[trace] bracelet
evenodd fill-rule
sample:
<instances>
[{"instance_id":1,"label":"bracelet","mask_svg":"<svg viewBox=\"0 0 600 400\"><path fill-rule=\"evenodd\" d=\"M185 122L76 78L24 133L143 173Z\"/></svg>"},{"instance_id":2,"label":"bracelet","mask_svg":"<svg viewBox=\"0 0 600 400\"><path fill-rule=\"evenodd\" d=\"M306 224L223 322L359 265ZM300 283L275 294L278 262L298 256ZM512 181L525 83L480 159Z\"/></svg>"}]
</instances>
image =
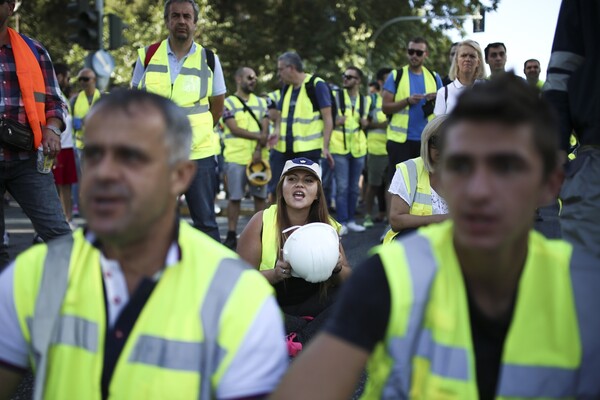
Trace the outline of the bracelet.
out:
<instances>
[{"instance_id":1,"label":"bracelet","mask_svg":"<svg viewBox=\"0 0 600 400\"><path fill-rule=\"evenodd\" d=\"M62 132L61 131L58 127L50 125L48 125L44 127L50 130L55 134L60 137Z\"/></svg>"}]
</instances>

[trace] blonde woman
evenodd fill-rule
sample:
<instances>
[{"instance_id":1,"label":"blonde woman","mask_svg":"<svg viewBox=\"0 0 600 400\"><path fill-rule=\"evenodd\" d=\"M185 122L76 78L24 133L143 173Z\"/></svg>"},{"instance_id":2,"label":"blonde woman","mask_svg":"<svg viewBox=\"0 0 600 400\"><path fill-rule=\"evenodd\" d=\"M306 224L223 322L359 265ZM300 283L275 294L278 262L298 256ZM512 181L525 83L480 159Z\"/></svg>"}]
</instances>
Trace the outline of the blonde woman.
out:
<instances>
[{"instance_id":1,"label":"blonde woman","mask_svg":"<svg viewBox=\"0 0 600 400\"><path fill-rule=\"evenodd\" d=\"M447 116L443 115L435 118L427 124L422 134L420 157L414 158L398 164L392 181L389 190L391 197L389 221L392 229L386 236L384 243L391 241L399 232L405 233L425 225L444 221L448 216L448 211L446 203L439 189L439 178L436 168L439 158L438 144Z\"/></svg>"},{"instance_id":2,"label":"blonde woman","mask_svg":"<svg viewBox=\"0 0 600 400\"><path fill-rule=\"evenodd\" d=\"M459 43L450 69L449 76L452 82L438 90L435 104L434 113L436 115L448 114L456 104L458 96L462 93L464 89L472 86L476 81L485 79L486 77L483 55L482 51L478 43L472 40L466 40Z\"/></svg>"}]
</instances>

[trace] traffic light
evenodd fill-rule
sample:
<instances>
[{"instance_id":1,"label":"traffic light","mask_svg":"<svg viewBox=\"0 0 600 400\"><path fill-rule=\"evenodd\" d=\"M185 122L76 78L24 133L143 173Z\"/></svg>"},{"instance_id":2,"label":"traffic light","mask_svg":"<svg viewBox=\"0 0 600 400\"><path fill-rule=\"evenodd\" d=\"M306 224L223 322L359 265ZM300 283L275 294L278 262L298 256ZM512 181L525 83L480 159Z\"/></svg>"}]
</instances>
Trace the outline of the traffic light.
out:
<instances>
[{"instance_id":1,"label":"traffic light","mask_svg":"<svg viewBox=\"0 0 600 400\"><path fill-rule=\"evenodd\" d=\"M485 31L485 11L482 11L478 14L480 14L481 18L475 19L473 19L473 32L476 33L480 33Z\"/></svg>"},{"instance_id":2,"label":"traffic light","mask_svg":"<svg viewBox=\"0 0 600 400\"><path fill-rule=\"evenodd\" d=\"M67 5L67 10L76 18L70 18L67 23L73 33L68 37L71 42L77 43L85 49L94 50L101 48L102 19L98 10L91 8L88 0L78 0L72 2Z\"/></svg>"},{"instance_id":3,"label":"traffic light","mask_svg":"<svg viewBox=\"0 0 600 400\"><path fill-rule=\"evenodd\" d=\"M123 23L122 19L118 16L114 14L108 14L109 36L109 44L108 49L111 50L117 49L127 43L123 35L123 30L129 27Z\"/></svg>"}]
</instances>

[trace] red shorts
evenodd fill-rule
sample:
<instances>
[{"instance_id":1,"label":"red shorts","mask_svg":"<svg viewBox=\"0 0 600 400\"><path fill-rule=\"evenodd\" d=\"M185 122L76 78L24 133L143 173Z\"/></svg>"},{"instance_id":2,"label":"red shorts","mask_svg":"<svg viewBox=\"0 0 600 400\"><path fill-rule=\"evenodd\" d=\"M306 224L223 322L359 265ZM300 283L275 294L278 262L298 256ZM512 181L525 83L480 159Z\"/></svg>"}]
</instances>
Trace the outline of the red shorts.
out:
<instances>
[{"instance_id":1,"label":"red shorts","mask_svg":"<svg viewBox=\"0 0 600 400\"><path fill-rule=\"evenodd\" d=\"M76 167L73 148L68 148L66 149L62 149L58 154L53 167L52 171L54 175L56 185L68 185L72 184L77 183L77 178Z\"/></svg>"}]
</instances>

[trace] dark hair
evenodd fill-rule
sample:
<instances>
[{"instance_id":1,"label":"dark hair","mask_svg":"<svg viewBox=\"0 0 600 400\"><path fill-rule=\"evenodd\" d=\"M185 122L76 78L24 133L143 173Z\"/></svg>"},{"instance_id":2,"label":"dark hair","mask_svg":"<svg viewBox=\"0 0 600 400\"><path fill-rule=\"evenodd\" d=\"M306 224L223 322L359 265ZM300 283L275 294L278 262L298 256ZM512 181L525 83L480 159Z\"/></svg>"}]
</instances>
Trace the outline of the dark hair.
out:
<instances>
[{"instance_id":1,"label":"dark hair","mask_svg":"<svg viewBox=\"0 0 600 400\"><path fill-rule=\"evenodd\" d=\"M109 94L102 96L93 106L88 117L95 113L106 111L122 112L127 114L131 114L131 107L134 105L146 104L154 108L161 113L165 123L166 128L165 133L165 141L169 150L169 162L174 163L179 161L188 160L191 147L192 131L190 123L183 109L170 100L162 96L142 90L117 89Z\"/></svg>"},{"instance_id":2,"label":"dark hair","mask_svg":"<svg viewBox=\"0 0 600 400\"><path fill-rule=\"evenodd\" d=\"M485 47L484 52L485 60L487 61L490 48L503 47L503 48L506 53L506 46L501 42L494 42L489 44Z\"/></svg>"},{"instance_id":3,"label":"dark hair","mask_svg":"<svg viewBox=\"0 0 600 400\"><path fill-rule=\"evenodd\" d=\"M389 67L382 67L384 68L380 68L376 73L376 79L379 81L383 81L385 76L390 73L391 73L393 69Z\"/></svg>"},{"instance_id":4,"label":"dark hair","mask_svg":"<svg viewBox=\"0 0 600 400\"><path fill-rule=\"evenodd\" d=\"M61 75L66 76L69 71L69 69L67 65L63 63L55 63L53 64L54 70L56 75Z\"/></svg>"},{"instance_id":5,"label":"dark hair","mask_svg":"<svg viewBox=\"0 0 600 400\"><path fill-rule=\"evenodd\" d=\"M425 44L427 49L429 48L429 46L427 41L425 38L417 36L409 40L408 44L407 42L407 47L411 42L414 43L421 43Z\"/></svg>"},{"instance_id":6,"label":"dark hair","mask_svg":"<svg viewBox=\"0 0 600 400\"><path fill-rule=\"evenodd\" d=\"M446 133L455 125L463 121L488 122L495 122L512 127L525 124L531 125L533 137L534 146L542 157L544 177L547 177L557 164L558 139L559 135L558 124L556 117L550 106L545 100L540 98L539 91L529 85L522 78L515 76L512 71L486 82L475 85L459 97L457 104L450 114L445 126ZM440 136L439 149L442 153L445 146L446 134Z\"/></svg>"},{"instance_id":7,"label":"dark hair","mask_svg":"<svg viewBox=\"0 0 600 400\"><path fill-rule=\"evenodd\" d=\"M534 59L529 59L524 62L524 66L522 67L526 68L527 63L531 62L535 62L539 65L537 66L541 66L540 62L538 61L540 60Z\"/></svg>"},{"instance_id":8,"label":"dark hair","mask_svg":"<svg viewBox=\"0 0 600 400\"><path fill-rule=\"evenodd\" d=\"M368 85L370 87L374 87L378 92L381 88L380 85L378 81L370 81Z\"/></svg>"},{"instance_id":9,"label":"dark hair","mask_svg":"<svg viewBox=\"0 0 600 400\"><path fill-rule=\"evenodd\" d=\"M286 52L284 53L278 57L278 61L284 62L283 63L287 66L292 66L299 72L304 72L304 69L302 60L298 54L294 52Z\"/></svg>"},{"instance_id":10,"label":"dark hair","mask_svg":"<svg viewBox=\"0 0 600 400\"><path fill-rule=\"evenodd\" d=\"M364 76L362 70L355 66L349 66L345 69L348 70L352 70L358 73L359 77L359 83L361 82Z\"/></svg>"},{"instance_id":11,"label":"dark hair","mask_svg":"<svg viewBox=\"0 0 600 400\"><path fill-rule=\"evenodd\" d=\"M199 15L199 7L197 3L193 0L167 0L165 1L164 10L164 21L168 21L170 6L173 3L188 3L192 5L194 12L194 23L197 23Z\"/></svg>"}]
</instances>

